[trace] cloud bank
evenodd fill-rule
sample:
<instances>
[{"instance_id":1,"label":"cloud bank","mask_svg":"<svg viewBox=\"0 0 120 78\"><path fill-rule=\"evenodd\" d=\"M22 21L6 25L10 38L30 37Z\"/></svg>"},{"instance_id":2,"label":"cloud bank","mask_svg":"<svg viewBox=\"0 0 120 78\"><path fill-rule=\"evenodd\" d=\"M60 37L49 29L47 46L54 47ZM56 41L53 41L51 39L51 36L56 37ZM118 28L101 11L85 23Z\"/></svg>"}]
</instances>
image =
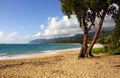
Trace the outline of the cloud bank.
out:
<instances>
[{"instance_id":1,"label":"cloud bank","mask_svg":"<svg viewBox=\"0 0 120 78\"><path fill-rule=\"evenodd\" d=\"M2 31L0 31L0 43L27 43L31 40L41 38L54 38L59 37L74 36L72 35L83 33L81 27L80 29L79 24L75 15L74 16L73 14L69 20L67 16L63 16L61 19L58 17L48 17L48 26L46 26L43 24L42 24L39 26L40 30L39 32L36 32L36 34L34 34L23 36L19 36L22 35L18 32L13 32L6 34ZM106 22L104 22L102 30L110 30L114 28L115 24L111 18L107 16L106 17L104 21ZM91 31L95 31L97 27L93 27ZM96 21L97 22L99 19L96 20ZM96 24L97 26L97 23Z\"/></svg>"},{"instance_id":2,"label":"cloud bank","mask_svg":"<svg viewBox=\"0 0 120 78\"><path fill-rule=\"evenodd\" d=\"M17 32L13 32L8 34L6 34L2 31L0 31L0 43L11 43L16 40L18 40L18 33Z\"/></svg>"},{"instance_id":3,"label":"cloud bank","mask_svg":"<svg viewBox=\"0 0 120 78\"><path fill-rule=\"evenodd\" d=\"M40 26L44 27L48 27L47 28L43 30L45 31L41 33L41 32L36 33L35 36L38 36L40 38L50 38L59 37L72 36L76 34L80 34L83 33L82 29L79 27L79 23L75 15L72 15L70 19L66 16L63 16L62 19L57 18L59 17L54 17L50 18L49 16L48 21L48 26L44 26L43 24ZM106 17L104 21L102 30L107 30L105 31L110 30L114 29L115 24L113 20L112 21L111 17L107 16ZM91 29L91 31L95 31L96 30L99 19L97 17L96 22L96 26Z\"/></svg>"},{"instance_id":4,"label":"cloud bank","mask_svg":"<svg viewBox=\"0 0 120 78\"><path fill-rule=\"evenodd\" d=\"M50 18L49 16L48 21L48 26L45 26L42 24L43 27L47 27L44 31L43 33L38 32L37 34L36 32L36 36L40 37L49 38L59 37L72 36L79 33L82 33L82 31L79 27L79 24L74 14L73 16L72 14L71 19L67 19L69 18L67 16L63 16L62 19L57 18L59 17L54 17Z\"/></svg>"}]
</instances>

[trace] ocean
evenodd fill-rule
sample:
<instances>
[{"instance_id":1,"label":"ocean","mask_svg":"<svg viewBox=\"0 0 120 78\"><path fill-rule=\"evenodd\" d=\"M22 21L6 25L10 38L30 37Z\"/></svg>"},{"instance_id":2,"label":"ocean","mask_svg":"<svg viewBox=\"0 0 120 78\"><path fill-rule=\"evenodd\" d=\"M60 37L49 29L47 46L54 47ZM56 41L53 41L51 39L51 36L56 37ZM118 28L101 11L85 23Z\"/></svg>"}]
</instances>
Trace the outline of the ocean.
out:
<instances>
[{"instance_id":1,"label":"ocean","mask_svg":"<svg viewBox=\"0 0 120 78\"><path fill-rule=\"evenodd\" d=\"M38 55L39 54L43 54L54 53L64 51L76 49L80 49L81 44L73 43L62 43L60 44L0 44L0 60L12 59L21 58L26 58Z\"/></svg>"}]
</instances>

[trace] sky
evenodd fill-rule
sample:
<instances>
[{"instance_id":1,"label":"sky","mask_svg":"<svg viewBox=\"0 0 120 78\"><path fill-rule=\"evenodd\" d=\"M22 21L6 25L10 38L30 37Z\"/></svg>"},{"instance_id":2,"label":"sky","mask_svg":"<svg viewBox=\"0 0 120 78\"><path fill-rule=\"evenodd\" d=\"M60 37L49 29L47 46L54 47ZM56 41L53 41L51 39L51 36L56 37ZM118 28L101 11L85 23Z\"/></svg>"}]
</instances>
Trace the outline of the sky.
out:
<instances>
[{"instance_id":1,"label":"sky","mask_svg":"<svg viewBox=\"0 0 120 78\"><path fill-rule=\"evenodd\" d=\"M79 28L79 24L77 20L75 15L72 15L70 20L69 18L62 13L61 8L60 1L58 0L0 0L0 43L27 43L31 40L35 39L48 38L54 38L59 37L72 36L76 34L82 33L82 29ZM104 23L103 29L107 29L111 28L115 25L113 21L113 20L108 17L106 17L106 21L108 18L109 20ZM96 28L91 29L94 31Z\"/></svg>"}]
</instances>

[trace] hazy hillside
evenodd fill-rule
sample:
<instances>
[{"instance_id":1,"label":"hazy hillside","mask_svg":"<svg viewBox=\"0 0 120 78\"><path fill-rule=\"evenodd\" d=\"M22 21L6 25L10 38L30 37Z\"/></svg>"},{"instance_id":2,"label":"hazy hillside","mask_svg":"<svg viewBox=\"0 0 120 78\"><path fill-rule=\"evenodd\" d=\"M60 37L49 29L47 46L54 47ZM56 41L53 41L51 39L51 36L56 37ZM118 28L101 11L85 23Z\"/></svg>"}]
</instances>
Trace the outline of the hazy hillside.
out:
<instances>
[{"instance_id":1,"label":"hazy hillside","mask_svg":"<svg viewBox=\"0 0 120 78\"><path fill-rule=\"evenodd\" d=\"M82 43L83 35L84 34L76 34L76 35L69 37L63 37L50 39L36 39L29 42L31 44L40 44L53 43ZM99 36L99 37L103 37L111 33L113 31L101 31L100 35ZM89 37L88 35L89 39L89 40L93 37L94 33L95 32L93 32L89 33Z\"/></svg>"}]
</instances>

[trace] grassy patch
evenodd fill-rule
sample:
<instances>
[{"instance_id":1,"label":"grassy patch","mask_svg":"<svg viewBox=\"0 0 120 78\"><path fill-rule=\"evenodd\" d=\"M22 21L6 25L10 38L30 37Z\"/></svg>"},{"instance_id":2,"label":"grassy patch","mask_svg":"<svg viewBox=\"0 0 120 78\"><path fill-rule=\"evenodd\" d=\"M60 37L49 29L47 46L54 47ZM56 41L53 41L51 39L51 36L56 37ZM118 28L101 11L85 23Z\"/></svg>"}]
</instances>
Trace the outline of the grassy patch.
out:
<instances>
[{"instance_id":1,"label":"grassy patch","mask_svg":"<svg viewBox=\"0 0 120 78\"><path fill-rule=\"evenodd\" d=\"M92 51L93 54L105 53L103 46L102 48L93 48Z\"/></svg>"},{"instance_id":2,"label":"grassy patch","mask_svg":"<svg viewBox=\"0 0 120 78\"><path fill-rule=\"evenodd\" d=\"M95 54L104 53L112 55L120 55L120 47L112 50L110 50L106 52L104 49L104 47L102 48L94 48L92 49L92 53Z\"/></svg>"}]
</instances>

